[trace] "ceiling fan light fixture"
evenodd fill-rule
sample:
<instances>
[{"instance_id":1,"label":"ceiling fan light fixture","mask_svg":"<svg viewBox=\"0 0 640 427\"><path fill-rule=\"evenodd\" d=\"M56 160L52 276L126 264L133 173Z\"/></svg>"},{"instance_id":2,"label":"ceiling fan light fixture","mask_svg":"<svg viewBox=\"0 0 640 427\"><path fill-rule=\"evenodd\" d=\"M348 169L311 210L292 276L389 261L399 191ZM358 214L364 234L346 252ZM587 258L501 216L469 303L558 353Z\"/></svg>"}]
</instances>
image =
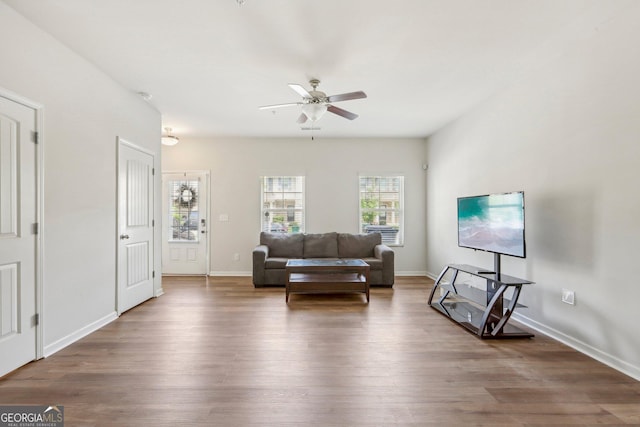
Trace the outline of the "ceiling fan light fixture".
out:
<instances>
[{"instance_id":1,"label":"ceiling fan light fixture","mask_svg":"<svg viewBox=\"0 0 640 427\"><path fill-rule=\"evenodd\" d=\"M302 106L302 112L306 115L308 119L314 122L320 119L324 114L327 110L327 105L324 103L307 103Z\"/></svg>"},{"instance_id":2,"label":"ceiling fan light fixture","mask_svg":"<svg viewBox=\"0 0 640 427\"><path fill-rule=\"evenodd\" d=\"M165 128L166 134L162 135L161 142L164 145L168 146L172 146L176 145L179 141L179 138L176 136L171 134L172 129L168 127Z\"/></svg>"},{"instance_id":3,"label":"ceiling fan light fixture","mask_svg":"<svg viewBox=\"0 0 640 427\"><path fill-rule=\"evenodd\" d=\"M265 110L271 110L275 112L275 108L294 106L301 106L302 111L297 120L298 125L311 121L312 124L317 121L328 111L333 114L340 116L349 120L358 119L358 115L333 105L334 102L345 101L365 98L368 96L362 91L351 92L328 96L324 92L316 90L320 81L316 79L308 81L312 87L311 92L298 84L289 83L289 87L302 97L302 101L262 106L258 109Z\"/></svg>"}]
</instances>

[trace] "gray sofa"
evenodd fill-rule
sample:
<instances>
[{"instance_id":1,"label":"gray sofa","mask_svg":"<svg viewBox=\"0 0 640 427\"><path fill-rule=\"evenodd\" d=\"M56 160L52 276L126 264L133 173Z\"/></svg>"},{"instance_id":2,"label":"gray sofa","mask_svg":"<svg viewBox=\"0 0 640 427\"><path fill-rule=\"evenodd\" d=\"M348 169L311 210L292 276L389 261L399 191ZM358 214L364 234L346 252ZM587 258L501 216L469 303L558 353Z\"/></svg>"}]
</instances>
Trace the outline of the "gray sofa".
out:
<instances>
[{"instance_id":1,"label":"gray sofa","mask_svg":"<svg viewBox=\"0 0 640 427\"><path fill-rule=\"evenodd\" d=\"M285 265L290 258L328 258L339 259L343 258L362 259L370 265L370 285L392 287L394 283L394 252L387 246L382 243L381 234L377 233L357 235L353 234L332 232L319 234L286 234L261 232L260 237L260 243L253 251L253 283L255 287L278 285L286 285Z\"/></svg>"}]
</instances>

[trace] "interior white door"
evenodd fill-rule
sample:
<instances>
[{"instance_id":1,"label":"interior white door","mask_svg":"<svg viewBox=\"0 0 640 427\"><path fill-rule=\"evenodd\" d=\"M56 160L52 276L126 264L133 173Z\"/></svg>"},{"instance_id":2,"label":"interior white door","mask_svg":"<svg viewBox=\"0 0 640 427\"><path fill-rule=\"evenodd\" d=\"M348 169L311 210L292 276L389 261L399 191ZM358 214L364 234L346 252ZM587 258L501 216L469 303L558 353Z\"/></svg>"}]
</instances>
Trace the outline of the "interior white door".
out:
<instances>
[{"instance_id":1,"label":"interior white door","mask_svg":"<svg viewBox=\"0 0 640 427\"><path fill-rule=\"evenodd\" d=\"M36 110L6 98L0 95L0 376L36 359L36 262L37 238L35 229L37 220L36 159L35 135L37 114Z\"/></svg>"},{"instance_id":2,"label":"interior white door","mask_svg":"<svg viewBox=\"0 0 640 427\"><path fill-rule=\"evenodd\" d=\"M208 172L184 172L182 173L163 173L163 221L162 268L163 274L182 275L204 275L208 274L208 192Z\"/></svg>"},{"instance_id":3,"label":"interior white door","mask_svg":"<svg viewBox=\"0 0 640 427\"><path fill-rule=\"evenodd\" d=\"M154 246L153 219L153 188L154 160L153 155L119 138L118 185L118 302L118 312L121 313L153 297L153 250Z\"/></svg>"}]
</instances>

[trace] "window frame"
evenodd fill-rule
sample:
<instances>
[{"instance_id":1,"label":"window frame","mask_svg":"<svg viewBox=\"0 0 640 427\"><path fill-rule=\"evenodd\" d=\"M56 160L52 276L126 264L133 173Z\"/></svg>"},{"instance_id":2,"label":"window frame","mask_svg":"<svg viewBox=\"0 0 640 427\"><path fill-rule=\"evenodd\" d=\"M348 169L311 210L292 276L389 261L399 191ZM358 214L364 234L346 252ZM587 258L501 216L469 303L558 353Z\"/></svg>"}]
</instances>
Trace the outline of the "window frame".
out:
<instances>
[{"instance_id":1,"label":"window frame","mask_svg":"<svg viewBox=\"0 0 640 427\"><path fill-rule=\"evenodd\" d=\"M275 214L283 216L283 227L287 230L280 233L285 234L290 234L305 233L306 215L306 177L303 175L265 175L260 177L260 230L266 232L273 232L272 220L266 221L266 218L275 218ZM279 199L266 197L269 194L281 194L282 207L266 207L266 204L271 200L275 201ZM285 194L301 194L300 198L287 199ZM300 191L297 191L297 183L292 186L292 180L300 180ZM275 180L281 180L279 190L274 186ZM300 203L301 207L295 207L298 200Z\"/></svg>"},{"instance_id":2,"label":"window frame","mask_svg":"<svg viewBox=\"0 0 640 427\"><path fill-rule=\"evenodd\" d=\"M388 217L397 218L398 233L397 231L395 242L391 242L383 236L383 244L394 247L400 247L404 246L405 227L405 193L405 177L403 174L395 173L379 174L381 173L358 173L358 227L359 233L365 233L364 227L368 224L363 221L363 214L369 212L376 212L378 217L384 216L386 225ZM361 191L363 179L375 179L379 180L390 179L399 179L398 186L398 191L393 193L398 194L398 208L383 208L380 204L380 194L384 192L380 190L380 184L378 183L377 200L379 205L375 208L363 208L363 195L371 192Z\"/></svg>"}]
</instances>

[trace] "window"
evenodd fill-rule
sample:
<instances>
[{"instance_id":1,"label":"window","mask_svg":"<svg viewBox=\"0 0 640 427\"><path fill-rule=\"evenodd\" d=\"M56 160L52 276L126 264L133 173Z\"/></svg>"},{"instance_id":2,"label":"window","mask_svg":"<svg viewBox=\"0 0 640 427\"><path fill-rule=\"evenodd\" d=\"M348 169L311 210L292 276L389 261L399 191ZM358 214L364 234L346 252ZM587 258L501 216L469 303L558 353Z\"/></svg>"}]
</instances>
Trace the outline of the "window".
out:
<instances>
[{"instance_id":1,"label":"window","mask_svg":"<svg viewBox=\"0 0 640 427\"><path fill-rule=\"evenodd\" d=\"M170 228L169 237L170 242L188 241L193 243L198 242L199 238L198 228L199 226L199 180L182 180L172 180L168 182L169 200L169 223Z\"/></svg>"},{"instance_id":2,"label":"window","mask_svg":"<svg viewBox=\"0 0 640 427\"><path fill-rule=\"evenodd\" d=\"M267 176L261 178L261 204L262 208L261 223L261 230L274 233L304 233L304 220L305 216L304 205L304 176Z\"/></svg>"},{"instance_id":3,"label":"window","mask_svg":"<svg viewBox=\"0 0 640 427\"><path fill-rule=\"evenodd\" d=\"M382 236L382 243L398 246L403 244L403 210L404 176L359 176L359 191L360 213L359 217L360 231L364 233L380 232Z\"/></svg>"}]
</instances>

